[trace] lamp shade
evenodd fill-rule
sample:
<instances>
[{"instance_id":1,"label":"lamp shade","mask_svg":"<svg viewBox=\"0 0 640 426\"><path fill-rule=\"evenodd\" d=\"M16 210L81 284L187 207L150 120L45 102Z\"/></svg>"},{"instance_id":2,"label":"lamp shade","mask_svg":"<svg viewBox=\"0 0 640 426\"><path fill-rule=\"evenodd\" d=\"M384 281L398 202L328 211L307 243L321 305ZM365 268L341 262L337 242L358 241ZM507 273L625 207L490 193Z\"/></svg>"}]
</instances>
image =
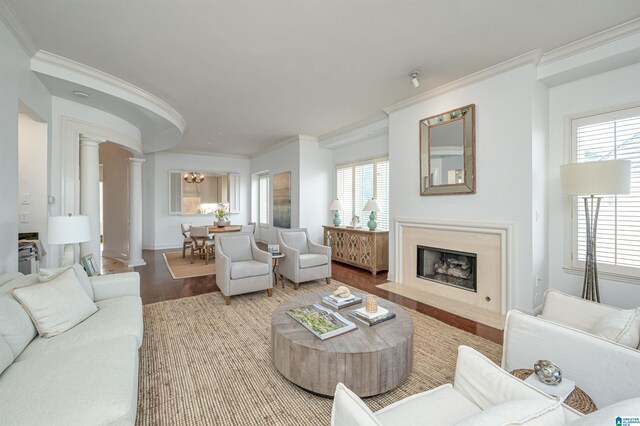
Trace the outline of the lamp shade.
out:
<instances>
[{"instance_id":1,"label":"lamp shade","mask_svg":"<svg viewBox=\"0 0 640 426\"><path fill-rule=\"evenodd\" d=\"M329 209L331 211L340 211L344 210L344 208L342 204L339 200L340 199L335 199L331 204L331 205Z\"/></svg>"},{"instance_id":2,"label":"lamp shade","mask_svg":"<svg viewBox=\"0 0 640 426\"><path fill-rule=\"evenodd\" d=\"M630 183L631 161L627 160L608 160L606 161L597 161L567 164L561 166L560 170L562 190L564 195L603 195L626 194L630 194Z\"/></svg>"},{"instance_id":3,"label":"lamp shade","mask_svg":"<svg viewBox=\"0 0 640 426\"><path fill-rule=\"evenodd\" d=\"M76 215L78 216L53 216L48 218L48 244L65 244L85 242L91 240L91 230L89 218L88 216Z\"/></svg>"},{"instance_id":4,"label":"lamp shade","mask_svg":"<svg viewBox=\"0 0 640 426\"><path fill-rule=\"evenodd\" d=\"M381 210L377 202L373 197L372 199L368 200L364 208L363 207L363 211L368 211L377 212L381 211Z\"/></svg>"}]
</instances>

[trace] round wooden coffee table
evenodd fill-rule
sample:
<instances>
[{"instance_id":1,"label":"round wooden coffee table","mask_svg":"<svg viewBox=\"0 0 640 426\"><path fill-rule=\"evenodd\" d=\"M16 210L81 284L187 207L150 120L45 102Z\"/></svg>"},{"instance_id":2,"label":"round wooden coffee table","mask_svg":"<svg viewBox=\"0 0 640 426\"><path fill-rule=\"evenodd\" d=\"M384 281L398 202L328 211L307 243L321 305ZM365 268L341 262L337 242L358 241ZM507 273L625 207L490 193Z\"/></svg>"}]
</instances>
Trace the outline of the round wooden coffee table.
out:
<instances>
[{"instance_id":1,"label":"round wooden coffee table","mask_svg":"<svg viewBox=\"0 0 640 426\"><path fill-rule=\"evenodd\" d=\"M271 323L272 335L272 358L277 369L286 378L302 388L321 395L333 396L337 383L342 382L361 398L379 394L395 388L404 382L411 372L413 363L413 325L411 319L400 306L378 297L378 304L397 314L395 319L370 327L349 317L347 311L359 308L359 304L338 310L343 316L356 324L358 329L323 341L306 329L287 314L287 310L315 303L321 303L321 297L329 294L325 292L295 297L284 302L276 308L272 315ZM336 310L323 304L321 305Z\"/></svg>"}]
</instances>

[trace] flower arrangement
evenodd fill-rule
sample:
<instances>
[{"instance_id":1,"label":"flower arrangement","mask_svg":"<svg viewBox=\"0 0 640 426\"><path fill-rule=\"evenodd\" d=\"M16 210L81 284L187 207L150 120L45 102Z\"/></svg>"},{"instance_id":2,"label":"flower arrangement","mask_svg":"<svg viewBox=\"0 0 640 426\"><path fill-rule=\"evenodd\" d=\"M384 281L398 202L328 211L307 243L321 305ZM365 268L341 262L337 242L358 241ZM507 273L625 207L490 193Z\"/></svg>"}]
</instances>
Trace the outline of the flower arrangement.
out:
<instances>
[{"instance_id":1,"label":"flower arrangement","mask_svg":"<svg viewBox=\"0 0 640 426\"><path fill-rule=\"evenodd\" d=\"M218 221L225 220L225 221L229 220L229 213L225 210L221 208L215 209L213 213L214 215Z\"/></svg>"}]
</instances>

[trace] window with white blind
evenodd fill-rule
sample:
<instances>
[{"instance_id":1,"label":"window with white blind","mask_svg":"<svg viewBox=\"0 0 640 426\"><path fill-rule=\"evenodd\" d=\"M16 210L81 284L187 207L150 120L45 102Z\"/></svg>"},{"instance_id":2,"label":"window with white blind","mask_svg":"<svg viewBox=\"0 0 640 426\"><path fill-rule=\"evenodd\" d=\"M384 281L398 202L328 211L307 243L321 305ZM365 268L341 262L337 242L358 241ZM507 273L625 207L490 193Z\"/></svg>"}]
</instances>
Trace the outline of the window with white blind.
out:
<instances>
[{"instance_id":1,"label":"window with white blind","mask_svg":"<svg viewBox=\"0 0 640 426\"><path fill-rule=\"evenodd\" d=\"M270 203L269 198L269 174L263 174L259 176L259 198L258 202L259 208L259 214L258 221L260 225L269 225L270 221L269 214L269 207Z\"/></svg>"},{"instance_id":2,"label":"window with white blind","mask_svg":"<svg viewBox=\"0 0 640 426\"><path fill-rule=\"evenodd\" d=\"M371 212L362 210L369 199L376 198L381 210L376 214L377 218L378 229L389 230L389 162L386 157L356 163L346 164L337 166L336 175L337 190L336 195L343 205L344 209L340 214L343 224L351 224L354 216L360 216L360 225L366 226Z\"/></svg>"},{"instance_id":3,"label":"window with white blind","mask_svg":"<svg viewBox=\"0 0 640 426\"><path fill-rule=\"evenodd\" d=\"M599 272L640 277L640 108L632 108L575 119L571 121L572 141L572 162L600 161L618 159L631 160L631 194L603 196L597 224L597 259ZM572 267L583 267L586 255L586 225L583 197L575 197L572 207Z\"/></svg>"}]
</instances>

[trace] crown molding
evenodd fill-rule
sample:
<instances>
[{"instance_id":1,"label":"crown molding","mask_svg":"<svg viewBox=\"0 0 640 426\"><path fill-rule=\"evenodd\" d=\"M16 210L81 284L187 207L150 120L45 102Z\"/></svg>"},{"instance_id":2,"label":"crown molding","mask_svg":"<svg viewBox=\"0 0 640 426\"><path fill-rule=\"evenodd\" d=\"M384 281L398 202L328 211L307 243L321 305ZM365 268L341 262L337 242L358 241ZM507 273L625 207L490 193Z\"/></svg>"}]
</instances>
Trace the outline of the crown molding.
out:
<instances>
[{"instance_id":1,"label":"crown molding","mask_svg":"<svg viewBox=\"0 0 640 426\"><path fill-rule=\"evenodd\" d=\"M123 80L75 61L45 51L39 50L31 60L31 71L79 84L84 86L122 99L144 108L167 120L183 133L186 126L185 120L179 112L166 102L155 96Z\"/></svg>"},{"instance_id":2,"label":"crown molding","mask_svg":"<svg viewBox=\"0 0 640 426\"><path fill-rule=\"evenodd\" d=\"M387 114L389 114L454 90L505 72L524 65L530 64L534 65L538 63L542 54L541 49L536 49L518 56L456 80L390 106L383 109Z\"/></svg>"},{"instance_id":3,"label":"crown molding","mask_svg":"<svg viewBox=\"0 0 640 426\"><path fill-rule=\"evenodd\" d=\"M366 119L324 135L320 139L319 146L322 148L333 149L356 143L370 138L388 133L388 115L382 112Z\"/></svg>"},{"instance_id":4,"label":"crown molding","mask_svg":"<svg viewBox=\"0 0 640 426\"><path fill-rule=\"evenodd\" d=\"M552 50L543 54L540 60L540 65L544 65L570 57L590 50L602 45L604 45L640 32L640 18L638 18L586 37Z\"/></svg>"},{"instance_id":5,"label":"crown molding","mask_svg":"<svg viewBox=\"0 0 640 426\"><path fill-rule=\"evenodd\" d=\"M243 159L248 160L251 158L249 156L224 153L214 152L199 150L195 150L175 148L172 148L161 151L154 152L148 154L177 154L194 155L216 157L230 158L239 159Z\"/></svg>"},{"instance_id":6,"label":"crown molding","mask_svg":"<svg viewBox=\"0 0 640 426\"><path fill-rule=\"evenodd\" d=\"M273 145L267 147L249 156L250 159L253 159L269 152L302 140L305 137L302 135L297 135L286 139Z\"/></svg>"},{"instance_id":7,"label":"crown molding","mask_svg":"<svg viewBox=\"0 0 640 426\"><path fill-rule=\"evenodd\" d=\"M4 0L0 0L0 18L20 44L22 48L29 57L33 57L39 49L38 48L35 42L28 33L20 20L19 20L10 4Z\"/></svg>"}]
</instances>

